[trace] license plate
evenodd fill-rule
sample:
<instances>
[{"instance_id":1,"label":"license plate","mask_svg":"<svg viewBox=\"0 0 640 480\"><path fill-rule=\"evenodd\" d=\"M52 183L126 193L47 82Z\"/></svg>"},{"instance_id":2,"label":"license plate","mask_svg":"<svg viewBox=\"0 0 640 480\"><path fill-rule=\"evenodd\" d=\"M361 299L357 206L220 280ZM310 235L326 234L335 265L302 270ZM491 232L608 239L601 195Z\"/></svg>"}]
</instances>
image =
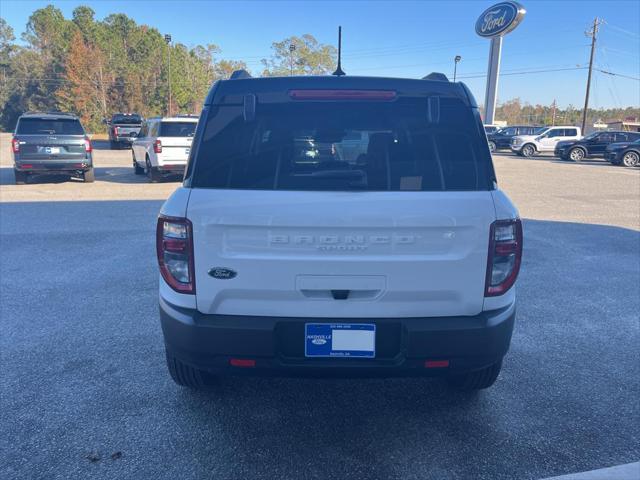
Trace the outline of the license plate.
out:
<instances>
[{"instance_id":1,"label":"license plate","mask_svg":"<svg viewBox=\"0 0 640 480\"><path fill-rule=\"evenodd\" d=\"M375 324L329 324L307 323L305 327L305 357L342 357L375 358Z\"/></svg>"},{"instance_id":2,"label":"license plate","mask_svg":"<svg viewBox=\"0 0 640 480\"><path fill-rule=\"evenodd\" d=\"M39 154L40 153L42 153L50 155L53 154L59 154L60 152L60 147L52 147L46 146L44 147L38 147Z\"/></svg>"}]
</instances>

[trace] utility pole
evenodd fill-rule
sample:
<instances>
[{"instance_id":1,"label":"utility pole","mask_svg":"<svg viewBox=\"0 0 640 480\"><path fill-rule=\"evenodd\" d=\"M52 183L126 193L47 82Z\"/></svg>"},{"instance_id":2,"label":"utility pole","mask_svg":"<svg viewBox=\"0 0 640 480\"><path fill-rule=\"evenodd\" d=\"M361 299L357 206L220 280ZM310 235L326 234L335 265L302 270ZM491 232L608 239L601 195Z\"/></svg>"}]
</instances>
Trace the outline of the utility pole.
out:
<instances>
[{"instance_id":1,"label":"utility pole","mask_svg":"<svg viewBox=\"0 0 640 480\"><path fill-rule=\"evenodd\" d=\"M289 45L290 57L290 76L293 76L293 54L296 49L296 45L292 43Z\"/></svg>"},{"instance_id":2,"label":"utility pole","mask_svg":"<svg viewBox=\"0 0 640 480\"><path fill-rule=\"evenodd\" d=\"M555 126L556 114L557 106L556 99L554 99L552 106L552 126Z\"/></svg>"},{"instance_id":3,"label":"utility pole","mask_svg":"<svg viewBox=\"0 0 640 480\"><path fill-rule=\"evenodd\" d=\"M171 42L172 38L170 34L165 34L164 39L168 46L168 97L167 116L171 116L172 93L171 90Z\"/></svg>"},{"instance_id":4,"label":"utility pole","mask_svg":"<svg viewBox=\"0 0 640 480\"><path fill-rule=\"evenodd\" d=\"M585 102L583 111L581 128L583 134L585 133L586 121L587 115L591 81L595 48L597 34L599 26L602 22L597 16L594 20L592 29L585 34L591 37L591 47L586 90L585 98Z\"/></svg>"}]
</instances>

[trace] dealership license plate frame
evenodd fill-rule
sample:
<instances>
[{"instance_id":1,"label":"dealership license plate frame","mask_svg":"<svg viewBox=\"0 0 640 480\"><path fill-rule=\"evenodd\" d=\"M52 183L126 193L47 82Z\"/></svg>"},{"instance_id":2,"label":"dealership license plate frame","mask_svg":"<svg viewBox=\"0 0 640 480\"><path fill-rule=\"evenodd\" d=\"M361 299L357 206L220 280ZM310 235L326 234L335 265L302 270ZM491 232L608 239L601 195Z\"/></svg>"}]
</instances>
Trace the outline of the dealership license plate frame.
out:
<instances>
[{"instance_id":1,"label":"dealership license plate frame","mask_svg":"<svg viewBox=\"0 0 640 480\"><path fill-rule=\"evenodd\" d=\"M347 358L374 359L376 355L375 347L376 339L376 325L369 323L304 323L305 358Z\"/></svg>"}]
</instances>

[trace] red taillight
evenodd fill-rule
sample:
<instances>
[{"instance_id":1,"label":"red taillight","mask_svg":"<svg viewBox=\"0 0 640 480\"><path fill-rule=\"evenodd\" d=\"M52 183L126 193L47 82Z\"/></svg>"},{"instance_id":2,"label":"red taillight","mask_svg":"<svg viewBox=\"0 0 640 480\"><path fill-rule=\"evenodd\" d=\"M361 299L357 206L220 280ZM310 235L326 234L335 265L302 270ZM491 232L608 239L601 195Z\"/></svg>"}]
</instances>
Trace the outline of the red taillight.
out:
<instances>
[{"instance_id":1,"label":"red taillight","mask_svg":"<svg viewBox=\"0 0 640 480\"><path fill-rule=\"evenodd\" d=\"M172 289L180 293L189 294L195 294L194 260L193 247L192 224L188 219L159 215L156 234L156 243L158 263L162 277Z\"/></svg>"},{"instance_id":2,"label":"red taillight","mask_svg":"<svg viewBox=\"0 0 640 480\"><path fill-rule=\"evenodd\" d=\"M13 153L19 153L19 143L18 139L14 138L13 137L11 142L12 144L12 149Z\"/></svg>"},{"instance_id":3,"label":"red taillight","mask_svg":"<svg viewBox=\"0 0 640 480\"><path fill-rule=\"evenodd\" d=\"M113 130L114 135L117 136L119 133L119 127L114 127Z\"/></svg>"},{"instance_id":4,"label":"red taillight","mask_svg":"<svg viewBox=\"0 0 640 480\"><path fill-rule=\"evenodd\" d=\"M249 368L255 367L256 362L252 359L246 359L230 358L229 362L231 366Z\"/></svg>"},{"instance_id":5,"label":"red taillight","mask_svg":"<svg viewBox=\"0 0 640 480\"><path fill-rule=\"evenodd\" d=\"M500 220L493 223L490 229L490 233L485 290L485 296L496 296L501 295L508 291L516 281L520 267L522 254L523 240L522 224L520 218L511 220Z\"/></svg>"},{"instance_id":6,"label":"red taillight","mask_svg":"<svg viewBox=\"0 0 640 480\"><path fill-rule=\"evenodd\" d=\"M85 152L92 152L92 146L91 142L89 138L85 138L84 142L85 146Z\"/></svg>"},{"instance_id":7,"label":"red taillight","mask_svg":"<svg viewBox=\"0 0 640 480\"><path fill-rule=\"evenodd\" d=\"M390 101L396 98L396 92L391 90L289 90L289 96L294 100L363 100Z\"/></svg>"},{"instance_id":8,"label":"red taillight","mask_svg":"<svg viewBox=\"0 0 640 480\"><path fill-rule=\"evenodd\" d=\"M156 140L154 144L154 152L157 153L162 153L162 144L160 140Z\"/></svg>"},{"instance_id":9,"label":"red taillight","mask_svg":"<svg viewBox=\"0 0 640 480\"><path fill-rule=\"evenodd\" d=\"M25 169L29 169L33 168L33 165L31 164L22 164L21 163L20 168Z\"/></svg>"},{"instance_id":10,"label":"red taillight","mask_svg":"<svg viewBox=\"0 0 640 480\"><path fill-rule=\"evenodd\" d=\"M426 368L448 368L449 366L449 360L426 360L424 366Z\"/></svg>"}]
</instances>

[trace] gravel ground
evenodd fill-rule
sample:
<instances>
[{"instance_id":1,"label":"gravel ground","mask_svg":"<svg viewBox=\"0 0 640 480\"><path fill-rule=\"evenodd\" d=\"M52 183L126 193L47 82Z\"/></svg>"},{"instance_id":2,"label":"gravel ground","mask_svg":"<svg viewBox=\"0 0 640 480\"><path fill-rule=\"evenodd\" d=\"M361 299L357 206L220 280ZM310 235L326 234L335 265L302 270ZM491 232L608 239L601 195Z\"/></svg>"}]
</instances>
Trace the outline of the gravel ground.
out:
<instances>
[{"instance_id":1,"label":"gravel ground","mask_svg":"<svg viewBox=\"0 0 640 480\"><path fill-rule=\"evenodd\" d=\"M559 162L550 157L529 159L497 154L495 161L501 187L514 199L525 221L525 257L518 288L519 312L511 350L496 386L476 395L454 394L435 379L333 380L232 378L222 380L214 391L195 393L175 387L166 372L157 309L157 275L154 254L154 220L162 202L178 183L152 185L132 173L129 151L96 150L97 179L93 185L52 179L42 184L14 186L7 135L0 135L0 374L2 423L0 477L7 479L153 479L246 478L523 479L534 479L637 461L640 456L640 356L639 352L640 270L640 169L625 169L596 161L579 164Z\"/></svg>"}]
</instances>

